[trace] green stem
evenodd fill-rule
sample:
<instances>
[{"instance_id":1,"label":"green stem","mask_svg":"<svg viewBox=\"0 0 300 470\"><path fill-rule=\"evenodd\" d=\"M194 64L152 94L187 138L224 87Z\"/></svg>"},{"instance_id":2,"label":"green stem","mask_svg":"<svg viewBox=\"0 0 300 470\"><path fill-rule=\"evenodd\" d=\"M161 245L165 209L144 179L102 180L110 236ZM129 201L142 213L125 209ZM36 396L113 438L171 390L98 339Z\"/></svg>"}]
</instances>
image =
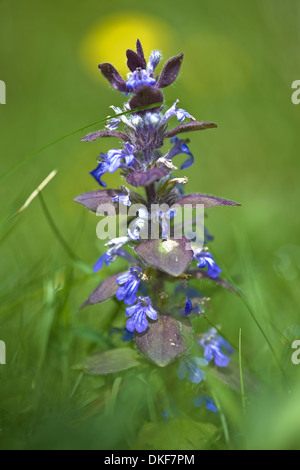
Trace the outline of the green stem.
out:
<instances>
[{"instance_id":1,"label":"green stem","mask_svg":"<svg viewBox=\"0 0 300 470\"><path fill-rule=\"evenodd\" d=\"M242 351L241 342L242 330L240 327L239 334L239 365L240 381L241 393L243 410L245 414L246 409L245 402L245 398L244 385L242 367Z\"/></svg>"},{"instance_id":2,"label":"green stem","mask_svg":"<svg viewBox=\"0 0 300 470\"><path fill-rule=\"evenodd\" d=\"M72 250L61 234L59 230L55 224L53 219L47 207L41 192L39 192L38 197L39 197L43 212L54 234L67 253L71 259L78 261L79 259L78 257Z\"/></svg>"},{"instance_id":3,"label":"green stem","mask_svg":"<svg viewBox=\"0 0 300 470\"><path fill-rule=\"evenodd\" d=\"M146 192L148 204L151 205L155 200L156 196L155 187L154 183L150 184L151 185L146 186Z\"/></svg>"}]
</instances>

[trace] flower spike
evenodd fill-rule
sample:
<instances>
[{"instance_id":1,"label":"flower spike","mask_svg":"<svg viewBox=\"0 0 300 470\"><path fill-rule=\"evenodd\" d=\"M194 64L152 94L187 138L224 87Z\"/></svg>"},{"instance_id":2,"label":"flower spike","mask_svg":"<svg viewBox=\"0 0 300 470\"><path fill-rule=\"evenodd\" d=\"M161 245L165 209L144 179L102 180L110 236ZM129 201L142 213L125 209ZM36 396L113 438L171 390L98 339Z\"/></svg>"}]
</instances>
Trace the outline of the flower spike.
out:
<instances>
[{"instance_id":1,"label":"flower spike","mask_svg":"<svg viewBox=\"0 0 300 470\"><path fill-rule=\"evenodd\" d=\"M184 194L184 188L189 179L183 174L173 173L190 167L198 156L191 152L188 139L182 138L178 134L216 128L217 124L196 119L185 109L178 106L179 100L175 100L170 108L165 108L163 91L178 78L183 61L183 54L179 54L166 61L160 74L156 74L156 69L162 58L161 51L153 50L146 61L141 41L137 38L135 51L131 49L126 50L128 73L126 77L122 77L113 65L107 62L99 64L99 70L112 87L127 97L127 102L122 106L110 106L116 115L107 117L104 129L93 132L82 138L82 142L94 142L99 138L114 137L118 141L110 150L98 148L98 164L90 173L98 185L106 188L105 175L121 170L115 177L122 178L130 187L138 188L135 192L120 183L119 189L99 189L78 195L74 200L96 214L107 214L112 222L115 215L123 216L126 209L130 213L124 233L120 233L123 228L119 223L119 236L112 235L105 244L106 248L93 266L94 273L106 266L111 269L120 263L126 263L126 268L102 281L83 304L81 308L103 302L114 297L122 310L119 327L110 330L125 333L125 339L133 338L136 347L143 356L160 367L164 367L174 361L178 361L177 375L180 380L185 379L202 387L206 377L203 368L211 363L218 367L226 367L233 351L229 343L212 329L200 337L195 336L193 328L203 312L200 308L209 298L199 291L194 298L190 281L198 282L202 290L201 279L207 279L214 287L224 286L232 291L237 292L226 280L211 253L203 244L212 242L213 238L204 226L201 241L196 237L190 240L186 234L182 216L186 205L195 210L201 204L205 209L216 206L238 206L236 202L214 196L197 193ZM205 407L216 413L217 407L205 390L195 397L195 407L205 403ZM173 163L173 158L183 153L186 158L179 169ZM195 357L190 354L194 342L198 345L203 357ZM178 237L178 227L184 229Z\"/></svg>"}]
</instances>

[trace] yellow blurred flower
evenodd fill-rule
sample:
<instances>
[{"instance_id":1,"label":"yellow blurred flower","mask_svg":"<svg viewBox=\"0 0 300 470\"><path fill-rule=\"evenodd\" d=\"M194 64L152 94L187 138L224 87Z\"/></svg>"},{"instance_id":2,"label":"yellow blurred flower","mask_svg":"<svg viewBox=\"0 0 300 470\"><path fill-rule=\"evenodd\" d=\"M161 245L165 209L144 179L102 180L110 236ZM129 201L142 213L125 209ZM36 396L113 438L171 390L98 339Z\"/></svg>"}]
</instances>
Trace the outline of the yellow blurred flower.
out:
<instances>
[{"instance_id":1,"label":"yellow blurred flower","mask_svg":"<svg viewBox=\"0 0 300 470\"><path fill-rule=\"evenodd\" d=\"M80 50L80 56L83 63L96 79L99 80L99 72L97 68L98 64L102 62L109 62L113 64L124 78L129 71L126 65L126 57L125 53L128 48L135 50L135 44L138 37L144 49L146 60L152 50L157 49L161 50L166 56L172 40L173 33L170 27L160 19L142 13L126 12L112 15L100 20L94 24L83 39Z\"/></svg>"}]
</instances>

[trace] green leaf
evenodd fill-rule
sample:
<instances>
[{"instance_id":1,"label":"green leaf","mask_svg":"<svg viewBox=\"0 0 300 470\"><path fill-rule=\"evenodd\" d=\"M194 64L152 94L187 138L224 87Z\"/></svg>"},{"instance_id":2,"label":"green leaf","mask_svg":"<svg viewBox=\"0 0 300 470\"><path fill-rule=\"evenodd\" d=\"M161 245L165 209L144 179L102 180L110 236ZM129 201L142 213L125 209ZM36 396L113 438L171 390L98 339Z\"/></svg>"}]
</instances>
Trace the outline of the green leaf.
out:
<instances>
[{"instance_id":1,"label":"green leaf","mask_svg":"<svg viewBox=\"0 0 300 470\"><path fill-rule=\"evenodd\" d=\"M138 361L138 353L132 349L128 348L117 348L112 350L102 351L94 354L85 358L83 362L73 367L76 369L82 369L86 374L95 375L100 375L107 374L129 369L137 366L141 364Z\"/></svg>"},{"instance_id":2,"label":"green leaf","mask_svg":"<svg viewBox=\"0 0 300 470\"><path fill-rule=\"evenodd\" d=\"M137 450L143 449L144 450L198 450L208 448L211 440L214 438L218 430L215 426L209 423L200 423L186 419L174 418L168 420L164 425L162 422L150 423L145 423L137 440L132 447Z\"/></svg>"},{"instance_id":3,"label":"green leaf","mask_svg":"<svg viewBox=\"0 0 300 470\"><path fill-rule=\"evenodd\" d=\"M107 346L109 344L109 340L101 333L96 329L87 327L74 327L70 329L71 333L75 335L86 339L90 341L95 342L99 344Z\"/></svg>"}]
</instances>

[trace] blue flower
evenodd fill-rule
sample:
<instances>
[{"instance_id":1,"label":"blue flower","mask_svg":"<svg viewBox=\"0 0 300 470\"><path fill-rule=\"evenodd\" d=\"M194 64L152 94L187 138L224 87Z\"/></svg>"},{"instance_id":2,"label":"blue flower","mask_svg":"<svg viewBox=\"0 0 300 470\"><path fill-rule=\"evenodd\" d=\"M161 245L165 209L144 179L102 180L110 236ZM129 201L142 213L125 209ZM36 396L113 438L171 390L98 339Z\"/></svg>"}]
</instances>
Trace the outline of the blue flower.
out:
<instances>
[{"instance_id":1,"label":"blue flower","mask_svg":"<svg viewBox=\"0 0 300 470\"><path fill-rule=\"evenodd\" d=\"M103 266L104 262L107 266L114 262L117 257L117 256L121 256L126 257L126 252L125 252L120 248L131 239L127 236L123 237L120 237L109 240L105 245L106 246L110 246L106 253L102 254L94 265L93 268L94 272L95 272L99 271Z\"/></svg>"},{"instance_id":2,"label":"blue flower","mask_svg":"<svg viewBox=\"0 0 300 470\"><path fill-rule=\"evenodd\" d=\"M181 122L186 118L194 119L192 115L183 109L181 108L179 109L177 109L176 115L178 122Z\"/></svg>"},{"instance_id":3,"label":"blue flower","mask_svg":"<svg viewBox=\"0 0 300 470\"><path fill-rule=\"evenodd\" d=\"M191 300L187 297L186 298L186 302L185 306L184 315L186 316L194 312L197 312L200 313L204 311L198 305L194 307L193 308Z\"/></svg>"},{"instance_id":4,"label":"blue flower","mask_svg":"<svg viewBox=\"0 0 300 470\"><path fill-rule=\"evenodd\" d=\"M210 233L206 227L204 227L204 239L205 243L209 241L212 241L214 238L215 237L211 234Z\"/></svg>"},{"instance_id":5,"label":"blue flower","mask_svg":"<svg viewBox=\"0 0 300 470\"><path fill-rule=\"evenodd\" d=\"M101 181L101 179L102 175L106 173L108 170L109 166L107 162L103 161L101 162L100 162L98 166L92 171L89 174L93 176L98 183L103 187L105 187L107 186L105 182Z\"/></svg>"},{"instance_id":6,"label":"blue flower","mask_svg":"<svg viewBox=\"0 0 300 470\"><path fill-rule=\"evenodd\" d=\"M198 268L206 268L207 266L207 275L211 277L212 278L217 278L222 271L219 267L215 262L212 255L207 251L205 251L201 249L198 249L194 250L194 260L197 260L199 264L198 263Z\"/></svg>"},{"instance_id":7,"label":"blue flower","mask_svg":"<svg viewBox=\"0 0 300 470\"><path fill-rule=\"evenodd\" d=\"M175 156L182 153L189 155L189 158L181 165L180 169L185 169L191 166L194 162L194 158L187 145L186 146L186 141L189 141L187 140L180 139L176 136L175 136L170 139L170 143L174 144L173 148L170 151L168 155L168 159L172 159Z\"/></svg>"},{"instance_id":8,"label":"blue flower","mask_svg":"<svg viewBox=\"0 0 300 470\"><path fill-rule=\"evenodd\" d=\"M118 202L119 204L121 203L125 205L130 206L131 204L130 197L130 193L128 189L126 187L127 192L125 195L123 192L113 197L112 198L112 202Z\"/></svg>"},{"instance_id":9,"label":"blue flower","mask_svg":"<svg viewBox=\"0 0 300 470\"><path fill-rule=\"evenodd\" d=\"M163 120L164 125L171 118L176 116L178 122L182 122L185 118L188 118L195 121L195 118L189 113L180 107L178 110L177 105L179 101L180 100L176 100L172 107L167 110L164 115Z\"/></svg>"},{"instance_id":10,"label":"blue flower","mask_svg":"<svg viewBox=\"0 0 300 470\"><path fill-rule=\"evenodd\" d=\"M153 75L155 69L159 63L162 57L161 53L157 50L155 50L151 52L149 60L147 66L147 71L152 77L152 73Z\"/></svg>"},{"instance_id":11,"label":"blue flower","mask_svg":"<svg viewBox=\"0 0 300 470\"><path fill-rule=\"evenodd\" d=\"M109 332L112 334L113 333L122 333L122 335L121 340L125 342L130 341L133 339L133 333L128 330L126 329L128 328L122 328L114 327L116 328L111 328Z\"/></svg>"},{"instance_id":12,"label":"blue flower","mask_svg":"<svg viewBox=\"0 0 300 470\"><path fill-rule=\"evenodd\" d=\"M216 328L211 328L204 336L204 337L199 340L199 345L204 348L204 357L209 363L213 358L216 366L223 367L227 367L231 359L222 352L223 347L228 354L232 354L234 351L230 344L221 336L217 334Z\"/></svg>"},{"instance_id":13,"label":"blue flower","mask_svg":"<svg viewBox=\"0 0 300 470\"><path fill-rule=\"evenodd\" d=\"M204 396L196 397L194 401L194 404L196 407L200 407L205 401L205 405L208 410L218 413L218 410L215 404L213 399L207 395L202 395Z\"/></svg>"},{"instance_id":14,"label":"blue flower","mask_svg":"<svg viewBox=\"0 0 300 470\"><path fill-rule=\"evenodd\" d=\"M127 88L129 91L136 92L145 86L153 87L156 83L156 80L152 77L151 77L149 72L147 70L143 69L137 69L131 73L126 83Z\"/></svg>"},{"instance_id":15,"label":"blue flower","mask_svg":"<svg viewBox=\"0 0 300 470\"><path fill-rule=\"evenodd\" d=\"M169 231L169 227L168 220L169 220L175 217L177 212L176 211L175 209L170 209L166 211L159 210L158 214L160 226L162 231L161 236L162 239L168 239Z\"/></svg>"},{"instance_id":16,"label":"blue flower","mask_svg":"<svg viewBox=\"0 0 300 470\"><path fill-rule=\"evenodd\" d=\"M116 130L119 126L121 122L121 118L119 117L113 117L115 118L110 118L105 127L110 130ZM120 111L121 113L121 110Z\"/></svg>"},{"instance_id":17,"label":"blue flower","mask_svg":"<svg viewBox=\"0 0 300 470\"><path fill-rule=\"evenodd\" d=\"M115 260L116 256L117 255L110 255L107 253L103 253L96 262L93 267L93 271L96 272L102 269L103 263L104 263L108 266Z\"/></svg>"},{"instance_id":18,"label":"blue flower","mask_svg":"<svg viewBox=\"0 0 300 470\"><path fill-rule=\"evenodd\" d=\"M166 424L169 416L169 412L164 410L161 412L161 415L163 419L165 424Z\"/></svg>"},{"instance_id":19,"label":"blue flower","mask_svg":"<svg viewBox=\"0 0 300 470\"><path fill-rule=\"evenodd\" d=\"M205 359L201 358L193 357L186 357L183 359L182 357L180 360L177 372L178 378L181 380L185 378L188 373L188 380L193 383L200 383L201 381L206 379L205 372L201 370L199 366L205 366L209 363Z\"/></svg>"},{"instance_id":20,"label":"blue flower","mask_svg":"<svg viewBox=\"0 0 300 470\"><path fill-rule=\"evenodd\" d=\"M125 164L128 166L132 165L135 159L133 152L134 152L134 146L127 142L126 142L123 149L112 149L108 151L106 155L104 154L99 154L102 160L96 168L92 171L90 173L102 187L108 186L101 180L102 175L108 172L112 173L116 171L120 167L123 165L122 160L123 158L125 160Z\"/></svg>"},{"instance_id":21,"label":"blue flower","mask_svg":"<svg viewBox=\"0 0 300 470\"><path fill-rule=\"evenodd\" d=\"M157 313L151 304L149 297L139 297L137 304L130 307L126 308L126 317L132 317L127 320L126 327L128 331L132 332L135 330L139 333L143 332L147 329L148 325L147 315L152 320L157 320Z\"/></svg>"},{"instance_id":22,"label":"blue flower","mask_svg":"<svg viewBox=\"0 0 300 470\"><path fill-rule=\"evenodd\" d=\"M141 279L142 275L142 271L140 267L129 268L131 269L127 272L122 274L117 278L117 282L120 287L117 289L116 296L118 300L124 300L125 305L131 305L135 303L137 299L137 292Z\"/></svg>"}]
</instances>

